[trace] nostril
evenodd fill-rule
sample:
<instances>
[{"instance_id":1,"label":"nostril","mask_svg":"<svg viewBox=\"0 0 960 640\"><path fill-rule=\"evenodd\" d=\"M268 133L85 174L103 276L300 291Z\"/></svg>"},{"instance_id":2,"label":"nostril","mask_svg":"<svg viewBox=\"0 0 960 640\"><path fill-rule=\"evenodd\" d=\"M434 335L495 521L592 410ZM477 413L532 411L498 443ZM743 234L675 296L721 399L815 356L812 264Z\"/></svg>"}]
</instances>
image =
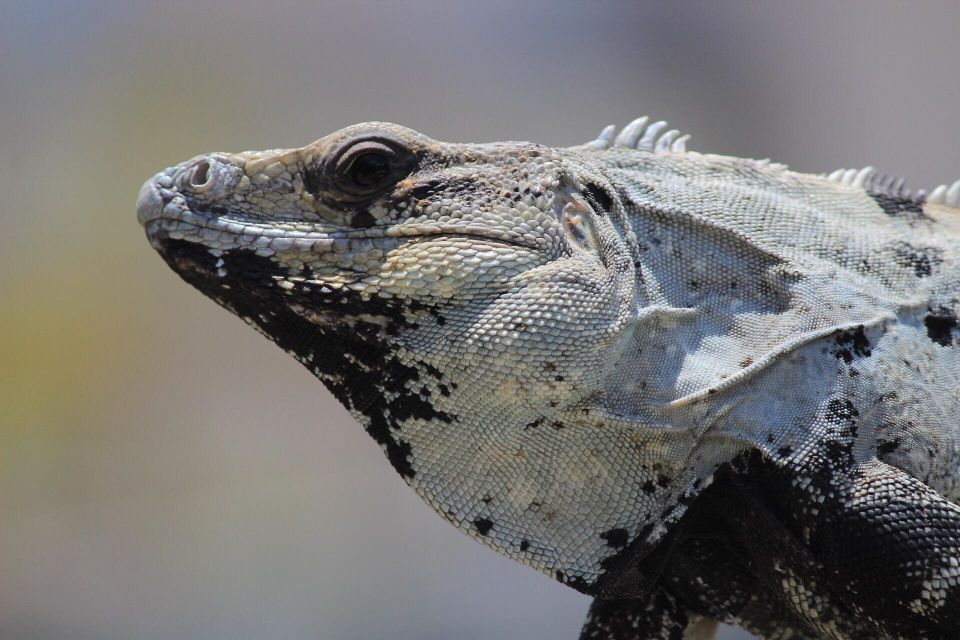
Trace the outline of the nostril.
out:
<instances>
[{"instance_id":1,"label":"nostril","mask_svg":"<svg viewBox=\"0 0 960 640\"><path fill-rule=\"evenodd\" d=\"M208 160L201 160L195 167L189 179L190 186L199 189L208 186L210 179L210 164Z\"/></svg>"}]
</instances>

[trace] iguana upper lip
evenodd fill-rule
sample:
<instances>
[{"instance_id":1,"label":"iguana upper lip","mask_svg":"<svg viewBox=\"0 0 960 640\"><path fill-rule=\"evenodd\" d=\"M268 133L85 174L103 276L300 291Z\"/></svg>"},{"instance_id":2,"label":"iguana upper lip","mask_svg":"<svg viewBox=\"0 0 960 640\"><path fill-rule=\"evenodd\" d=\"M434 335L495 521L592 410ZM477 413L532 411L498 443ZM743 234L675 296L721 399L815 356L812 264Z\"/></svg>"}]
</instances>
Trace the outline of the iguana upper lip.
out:
<instances>
[{"instance_id":1,"label":"iguana upper lip","mask_svg":"<svg viewBox=\"0 0 960 640\"><path fill-rule=\"evenodd\" d=\"M545 246L535 244L513 237L500 234L466 232L461 229L440 230L436 229L420 230L412 226L399 233L366 233L359 236L355 231L347 232L337 231L328 233L316 232L293 233L279 236L257 235L253 243L236 243L237 245L246 244L248 249L255 250L261 247L273 247L278 251L293 249L303 251L322 251L325 245L331 246L337 242L357 242L393 239L397 240L430 237L452 237L471 238L506 244L532 250L541 250ZM170 237L170 230L162 227L163 221L170 220L161 217L147 220L144 226L149 238L157 238L159 231L163 230ZM204 230L223 231L229 230L213 226L203 226L183 221L177 221L182 227L200 231ZM237 238L244 234L236 233ZM184 235L182 230L178 235ZM290 246L283 246L286 242Z\"/></svg>"},{"instance_id":2,"label":"iguana upper lip","mask_svg":"<svg viewBox=\"0 0 960 640\"><path fill-rule=\"evenodd\" d=\"M516 232L467 223L443 224L396 225L385 227L373 227L361 229L335 229L320 231L302 231L291 229L279 229L270 226L271 221L256 222L225 219L221 216L205 215L182 206L175 211L169 211L171 199L164 198L155 177L144 183L139 192L137 206L137 218L150 237L154 237L159 230L164 228L164 221L187 230L208 230L234 236L238 239L244 235L253 237L250 248L273 246L276 250L287 250L293 248L304 250L315 250L315 243L354 241L391 238L398 239L434 236L469 237L505 243L534 250L541 250L547 245L544 238L526 238ZM166 227L167 233L177 230Z\"/></svg>"}]
</instances>

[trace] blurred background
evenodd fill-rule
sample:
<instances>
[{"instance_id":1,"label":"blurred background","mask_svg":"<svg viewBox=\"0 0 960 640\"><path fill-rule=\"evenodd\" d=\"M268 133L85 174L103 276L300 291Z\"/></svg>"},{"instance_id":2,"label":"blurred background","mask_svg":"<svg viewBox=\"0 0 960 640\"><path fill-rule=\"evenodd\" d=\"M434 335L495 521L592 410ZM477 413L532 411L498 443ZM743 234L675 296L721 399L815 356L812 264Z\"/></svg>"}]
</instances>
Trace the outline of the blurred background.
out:
<instances>
[{"instance_id":1,"label":"blurred background","mask_svg":"<svg viewBox=\"0 0 960 640\"><path fill-rule=\"evenodd\" d=\"M692 134L695 150L774 159L813 173L871 164L926 188L960 177L960 3L936 2L529 2L217 2L208 0L0 2L0 639L575 639L588 599L477 545L435 516L394 474L376 445L301 365L181 282L149 248L133 216L139 184L157 170L205 151L299 146L348 124L371 119L394 121L447 141L531 140L558 146L587 141L604 125L648 113ZM725 639L748 637L725 629Z\"/></svg>"}]
</instances>

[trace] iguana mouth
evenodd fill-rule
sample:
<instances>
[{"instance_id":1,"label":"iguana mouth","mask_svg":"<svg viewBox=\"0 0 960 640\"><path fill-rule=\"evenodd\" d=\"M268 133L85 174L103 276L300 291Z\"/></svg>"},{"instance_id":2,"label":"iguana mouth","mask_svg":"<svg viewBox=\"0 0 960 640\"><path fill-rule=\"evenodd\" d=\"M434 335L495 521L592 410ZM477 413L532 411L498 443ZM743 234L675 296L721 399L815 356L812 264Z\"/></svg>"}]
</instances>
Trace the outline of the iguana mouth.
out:
<instances>
[{"instance_id":1,"label":"iguana mouth","mask_svg":"<svg viewBox=\"0 0 960 640\"><path fill-rule=\"evenodd\" d=\"M543 237L529 237L516 231L469 223L433 223L384 226L354 229L335 228L314 230L302 230L303 224L287 219L288 229L277 229L278 220L274 218L254 218L244 219L243 212L232 212L234 217L229 219L227 212L218 212L215 205L208 208L187 205L182 194L177 194L172 198L162 196L156 177L147 181L141 188L137 204L138 219L153 245L159 237L190 240L214 250L228 250L239 247L257 249L263 253L288 251L322 253L339 246L346 249L351 243L396 242L408 239L439 237L460 237L507 244L535 251L546 249L547 243Z\"/></svg>"},{"instance_id":2,"label":"iguana mouth","mask_svg":"<svg viewBox=\"0 0 960 640\"><path fill-rule=\"evenodd\" d=\"M148 221L144 226L148 239L156 247L156 241L161 239L188 240L211 249L224 251L240 248L260 249L264 255L288 251L320 254L333 249L336 245L345 245L398 244L403 241L432 238L465 238L509 245L535 251L544 250L546 242L532 242L513 234L498 233L494 230L479 232L464 231L463 227L453 226L442 228L420 228L416 227L354 230L344 231L292 233L288 235L256 235L253 227L245 225L239 234L228 227L234 223L211 224L205 225L174 218L161 218ZM249 244L240 240L245 236L253 236L253 241ZM214 245L205 240L214 238L213 234L220 234Z\"/></svg>"}]
</instances>

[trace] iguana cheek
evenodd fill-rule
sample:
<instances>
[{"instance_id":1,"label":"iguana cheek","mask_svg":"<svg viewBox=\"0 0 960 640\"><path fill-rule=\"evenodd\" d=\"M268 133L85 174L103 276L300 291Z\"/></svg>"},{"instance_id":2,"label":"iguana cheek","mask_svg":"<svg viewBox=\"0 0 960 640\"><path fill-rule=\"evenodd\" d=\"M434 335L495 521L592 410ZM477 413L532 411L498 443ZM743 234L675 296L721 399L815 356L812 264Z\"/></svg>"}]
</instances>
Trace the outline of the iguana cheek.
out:
<instances>
[{"instance_id":1,"label":"iguana cheek","mask_svg":"<svg viewBox=\"0 0 960 640\"><path fill-rule=\"evenodd\" d=\"M392 296L435 299L470 298L480 295L491 295L509 286L516 276L544 261L542 255L535 251L493 241L485 242L470 238L438 236L407 241L393 249L365 280L384 293Z\"/></svg>"}]
</instances>

